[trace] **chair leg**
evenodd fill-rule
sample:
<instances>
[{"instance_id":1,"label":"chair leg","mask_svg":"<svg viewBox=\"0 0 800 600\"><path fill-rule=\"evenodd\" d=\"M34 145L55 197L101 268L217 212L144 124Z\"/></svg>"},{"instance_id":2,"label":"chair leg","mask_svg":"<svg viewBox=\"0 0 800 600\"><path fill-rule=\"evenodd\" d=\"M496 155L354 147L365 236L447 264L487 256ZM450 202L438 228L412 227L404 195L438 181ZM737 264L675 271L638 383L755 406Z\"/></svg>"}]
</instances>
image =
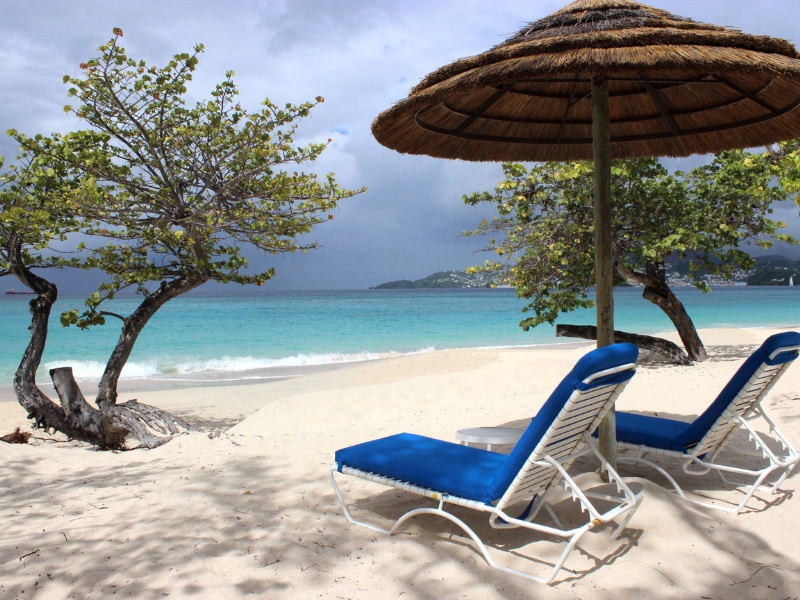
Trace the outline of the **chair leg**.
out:
<instances>
[{"instance_id":1,"label":"chair leg","mask_svg":"<svg viewBox=\"0 0 800 600\"><path fill-rule=\"evenodd\" d=\"M761 483L755 484L758 488L762 488L766 491L776 494L780 492L781 486L786 479L792 472L796 464L791 464L786 466L772 463L766 470L768 475L781 470L783 471L775 482L771 484L763 483L764 478L758 477ZM722 471L716 470L719 476L724 483L737 487L741 487L748 488L750 484L735 481L726 477ZM763 472L762 470L753 474L755 476Z\"/></svg>"},{"instance_id":2,"label":"chair leg","mask_svg":"<svg viewBox=\"0 0 800 600\"><path fill-rule=\"evenodd\" d=\"M691 501L686 496L674 478L665 470L651 461L648 460L641 457L625 456L618 456L618 463L642 463L652 468L657 471L667 479L681 498Z\"/></svg>"},{"instance_id":3,"label":"chair leg","mask_svg":"<svg viewBox=\"0 0 800 600\"><path fill-rule=\"evenodd\" d=\"M780 477L776 482L773 487L773 493L777 493L780 489L780 487L786 479L793 471L797 463L794 463L784 470L784 471Z\"/></svg>"},{"instance_id":4,"label":"chair leg","mask_svg":"<svg viewBox=\"0 0 800 600\"><path fill-rule=\"evenodd\" d=\"M553 521L558 528L564 529L564 526L558 518L549 503L544 503L544 507L546 511Z\"/></svg>"},{"instance_id":5,"label":"chair leg","mask_svg":"<svg viewBox=\"0 0 800 600\"><path fill-rule=\"evenodd\" d=\"M459 526L474 542L489 566L500 571L540 583L550 584L555 578L581 537L595 525L591 521L573 532L565 548L546 577L541 577L515 569L497 564L489 553L488 549L479 537L469 526L456 516L443 510L441 500L439 508L423 508L415 509L404 514L388 529L355 519L350 512L334 477L337 468L333 465L329 471L329 475L334 491L348 521L374 531L393 535L404 522L416 516L423 514L433 514L444 518Z\"/></svg>"},{"instance_id":6,"label":"chair leg","mask_svg":"<svg viewBox=\"0 0 800 600\"><path fill-rule=\"evenodd\" d=\"M616 470L606 463L605 466L606 471L609 475L610 482L613 482L617 487L618 491L623 492L625 497L625 502L632 502L633 505L628 509L627 513L622 521L612 534L612 539L616 540L622 531L628 524L641 504L644 498L643 493L634 494L626 484ZM618 502L621 500L608 498L609 501Z\"/></svg>"},{"instance_id":7,"label":"chair leg","mask_svg":"<svg viewBox=\"0 0 800 600\"><path fill-rule=\"evenodd\" d=\"M642 503L644 498L643 494L639 494L635 495L635 502L634 506L630 508L627 512L627 514L615 531L612 534L612 539L617 540L623 529L625 529L637 510Z\"/></svg>"},{"instance_id":8,"label":"chair leg","mask_svg":"<svg viewBox=\"0 0 800 600\"><path fill-rule=\"evenodd\" d=\"M761 472L756 481L751 485L729 482L724 476L722 471L713 467L708 467L708 471L715 470L722 480L727 483L740 487L744 487L748 490L743 500L735 508L728 508L708 503L701 502L687 497L676 481L666 470L652 462L643 458L630 456L618 457L618 463L640 463L645 464L657 471L667 479L673 487L676 493L683 499L698 505L708 508L732 514L738 514L762 484L764 480L770 473L774 471L774 468L768 468ZM702 472L693 472L689 474L702 474Z\"/></svg>"},{"instance_id":9,"label":"chair leg","mask_svg":"<svg viewBox=\"0 0 800 600\"><path fill-rule=\"evenodd\" d=\"M775 469L773 468L769 468L764 470L754 483L750 485L744 498L737 507L728 512L737 513L741 511L759 488L768 475Z\"/></svg>"},{"instance_id":10,"label":"chair leg","mask_svg":"<svg viewBox=\"0 0 800 600\"><path fill-rule=\"evenodd\" d=\"M514 575L540 583L551 584L563 566L570 553L574 550L577 543L584 533L594 526L591 522L576 530L570 539L548 575L544 578L522 571L500 565L493 559L486 546L478 536L469 526L456 516L441 509L431 508L414 509L400 517L390 531L392 535L402 523L411 518L421 514L433 514L444 518L459 526L474 542L489 566L502 572Z\"/></svg>"},{"instance_id":11,"label":"chair leg","mask_svg":"<svg viewBox=\"0 0 800 600\"><path fill-rule=\"evenodd\" d=\"M333 474L337 470L335 465L329 469L329 478L332 484L335 493L345 516L348 521L353 523L381 533L391 534L393 530L391 529L385 529L375 525L355 519L351 514L348 508L345 500L336 482Z\"/></svg>"}]
</instances>

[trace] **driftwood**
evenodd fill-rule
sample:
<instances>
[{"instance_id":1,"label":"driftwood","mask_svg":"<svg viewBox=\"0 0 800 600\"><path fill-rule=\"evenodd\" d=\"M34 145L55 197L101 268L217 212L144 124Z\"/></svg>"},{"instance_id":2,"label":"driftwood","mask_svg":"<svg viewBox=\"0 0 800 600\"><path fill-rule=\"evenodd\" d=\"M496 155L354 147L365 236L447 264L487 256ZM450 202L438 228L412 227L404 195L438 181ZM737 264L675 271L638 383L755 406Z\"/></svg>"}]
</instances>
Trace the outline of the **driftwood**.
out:
<instances>
[{"instance_id":1,"label":"driftwood","mask_svg":"<svg viewBox=\"0 0 800 600\"><path fill-rule=\"evenodd\" d=\"M614 331L614 343L628 342L634 344L639 348L658 353L675 364L684 366L693 364L688 356L679 346L665 339L618 331ZM593 340L597 340L597 328L593 326L563 325L557 325L556 332L556 337L572 337Z\"/></svg>"}]
</instances>

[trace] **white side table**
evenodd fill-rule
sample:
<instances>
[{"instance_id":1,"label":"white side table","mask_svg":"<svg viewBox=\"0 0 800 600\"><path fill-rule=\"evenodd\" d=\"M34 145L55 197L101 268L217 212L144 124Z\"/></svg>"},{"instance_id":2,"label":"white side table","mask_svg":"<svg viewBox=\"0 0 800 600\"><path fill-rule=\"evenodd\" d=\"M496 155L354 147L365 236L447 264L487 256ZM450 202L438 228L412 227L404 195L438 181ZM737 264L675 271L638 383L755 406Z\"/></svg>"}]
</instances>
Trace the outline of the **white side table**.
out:
<instances>
[{"instance_id":1,"label":"white side table","mask_svg":"<svg viewBox=\"0 0 800 600\"><path fill-rule=\"evenodd\" d=\"M463 442L465 446L473 443L486 444L487 450L491 450L493 444L515 444L519 439L524 431L523 429L503 427L481 427L477 428L462 429L456 432L456 439Z\"/></svg>"}]
</instances>

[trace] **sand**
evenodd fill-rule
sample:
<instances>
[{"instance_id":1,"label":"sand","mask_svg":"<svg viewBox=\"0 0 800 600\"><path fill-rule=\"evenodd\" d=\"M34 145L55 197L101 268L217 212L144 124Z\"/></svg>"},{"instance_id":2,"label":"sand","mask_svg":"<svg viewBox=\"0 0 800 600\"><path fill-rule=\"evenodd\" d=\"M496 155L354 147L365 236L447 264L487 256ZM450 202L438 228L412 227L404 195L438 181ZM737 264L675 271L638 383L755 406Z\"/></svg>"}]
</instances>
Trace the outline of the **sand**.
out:
<instances>
[{"instance_id":1,"label":"sand","mask_svg":"<svg viewBox=\"0 0 800 600\"><path fill-rule=\"evenodd\" d=\"M734 516L692 505L640 476L648 472L623 467L635 491L644 491L645 501L619 540L611 540L606 527L586 534L552 587L533 583L490 569L465 535L445 520L427 516L413 520L394 538L347 523L338 506L326 474L336 449L404 430L453 441L456 429L479 426L524 426L589 345L578 348L445 351L358 364L348 368L267 383L137 390L135 381L124 383L122 401L130 397L169 409L221 435L187 434L158 449L110 453L38 434L31 445L0 445L0 598L236 598L254 595L267 598L641 598L796 598L800 592L800 498L792 497L800 478L790 476L780 497L759 492L742 515ZM618 409L692 418L707 406L756 344L773 332L765 329L703 330L712 360L693 367L668 366L656 360L644 363L619 401ZM482 514L456 509L492 546L499 561L543 573L562 546L528 532L495 532ZM406 511L432 502L375 484L344 477L342 487L358 516L385 525ZM783 432L800 446L800 366L794 365L771 392L766 404ZM723 501L740 497L713 477L690 480L687 488ZM24 410L6 398L0 401L0 434L26 424ZM578 519L578 507L567 500L557 507L567 520Z\"/></svg>"}]
</instances>

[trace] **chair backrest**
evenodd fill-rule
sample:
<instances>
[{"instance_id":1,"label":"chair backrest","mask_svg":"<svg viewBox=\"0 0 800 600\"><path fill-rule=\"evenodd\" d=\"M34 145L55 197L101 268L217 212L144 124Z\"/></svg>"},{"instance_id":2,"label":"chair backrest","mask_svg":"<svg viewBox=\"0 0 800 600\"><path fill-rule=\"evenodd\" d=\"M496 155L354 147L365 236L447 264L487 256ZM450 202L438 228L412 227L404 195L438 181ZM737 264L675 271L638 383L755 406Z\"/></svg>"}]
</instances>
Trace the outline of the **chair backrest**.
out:
<instances>
[{"instance_id":1,"label":"chair backrest","mask_svg":"<svg viewBox=\"0 0 800 600\"><path fill-rule=\"evenodd\" d=\"M631 344L617 344L592 351L583 357L559 385L523 434L494 480L488 495L495 499L500 497L499 508L523 500L528 500L551 485L558 475L556 469L535 464L546 456L559 460L576 452L585 444L584 435L596 428L635 372L635 362L638 356L638 348ZM569 463L563 463L566 469Z\"/></svg>"},{"instance_id":2,"label":"chair backrest","mask_svg":"<svg viewBox=\"0 0 800 600\"><path fill-rule=\"evenodd\" d=\"M747 414L754 405L766 396L791 363L797 358L800 347L800 333L787 332L771 336L746 360L708 409L676 438L676 443L688 450L694 455L700 456L720 450L739 426L738 417Z\"/></svg>"}]
</instances>

